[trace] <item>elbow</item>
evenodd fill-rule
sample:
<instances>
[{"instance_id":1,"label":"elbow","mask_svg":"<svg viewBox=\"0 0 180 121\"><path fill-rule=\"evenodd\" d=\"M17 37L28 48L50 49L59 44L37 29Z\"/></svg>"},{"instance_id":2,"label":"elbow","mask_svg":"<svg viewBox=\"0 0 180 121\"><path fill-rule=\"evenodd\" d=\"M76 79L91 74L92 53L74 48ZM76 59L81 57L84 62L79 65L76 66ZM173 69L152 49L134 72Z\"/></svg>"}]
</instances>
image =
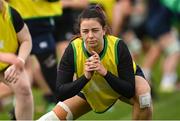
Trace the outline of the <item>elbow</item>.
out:
<instances>
[{"instance_id":1,"label":"elbow","mask_svg":"<svg viewBox=\"0 0 180 121\"><path fill-rule=\"evenodd\" d=\"M131 98L135 96L135 86L130 86L130 87L126 96L126 97L130 99Z\"/></svg>"},{"instance_id":2,"label":"elbow","mask_svg":"<svg viewBox=\"0 0 180 121\"><path fill-rule=\"evenodd\" d=\"M58 101L63 101L69 98L70 98L68 94L69 94L68 90L65 89L63 85L58 85L60 86L56 86L56 97Z\"/></svg>"},{"instance_id":3,"label":"elbow","mask_svg":"<svg viewBox=\"0 0 180 121\"><path fill-rule=\"evenodd\" d=\"M63 101L67 98L65 98L63 92L61 90L57 90L55 96L56 94L56 99L59 101Z\"/></svg>"},{"instance_id":4,"label":"elbow","mask_svg":"<svg viewBox=\"0 0 180 121\"><path fill-rule=\"evenodd\" d=\"M58 101L63 101L64 100L63 97L64 94L63 93L62 87L60 86L56 86L56 92L55 90L56 94L55 94Z\"/></svg>"}]
</instances>

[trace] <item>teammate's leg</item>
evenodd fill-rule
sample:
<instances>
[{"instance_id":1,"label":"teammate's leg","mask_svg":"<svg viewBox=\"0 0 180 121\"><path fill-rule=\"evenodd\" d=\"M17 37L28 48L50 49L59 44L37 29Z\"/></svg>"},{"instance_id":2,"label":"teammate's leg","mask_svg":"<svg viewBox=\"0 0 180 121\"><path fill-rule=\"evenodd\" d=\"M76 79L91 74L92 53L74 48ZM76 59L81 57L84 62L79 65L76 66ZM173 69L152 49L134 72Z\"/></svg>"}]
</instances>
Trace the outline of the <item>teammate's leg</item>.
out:
<instances>
[{"instance_id":1,"label":"teammate's leg","mask_svg":"<svg viewBox=\"0 0 180 121\"><path fill-rule=\"evenodd\" d=\"M15 95L15 111L16 119L19 120L32 120L33 118L34 107L33 102L33 98L32 94L31 89L29 78L25 70L23 68L23 70L20 75L16 83L8 83L4 80L2 81L6 84L12 89Z\"/></svg>"}]
</instances>

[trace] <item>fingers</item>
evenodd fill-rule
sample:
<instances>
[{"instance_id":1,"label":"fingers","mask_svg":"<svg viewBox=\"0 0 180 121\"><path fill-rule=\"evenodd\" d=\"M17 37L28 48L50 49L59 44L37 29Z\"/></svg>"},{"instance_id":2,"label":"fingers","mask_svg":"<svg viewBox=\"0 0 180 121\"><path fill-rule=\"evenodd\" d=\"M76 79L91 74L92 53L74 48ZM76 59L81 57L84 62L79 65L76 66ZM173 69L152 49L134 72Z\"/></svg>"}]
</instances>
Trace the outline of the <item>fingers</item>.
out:
<instances>
[{"instance_id":1,"label":"fingers","mask_svg":"<svg viewBox=\"0 0 180 121\"><path fill-rule=\"evenodd\" d=\"M86 60L85 65L85 71L89 73L91 73L91 76L87 76L87 77L91 77L92 75L92 72L96 72L100 74L101 75L105 76L107 72L107 70L103 65L100 60L100 58L98 54L94 51L92 51L93 55ZM87 73L86 75L88 75Z\"/></svg>"},{"instance_id":2,"label":"fingers","mask_svg":"<svg viewBox=\"0 0 180 121\"><path fill-rule=\"evenodd\" d=\"M94 69L96 66L96 65L92 63L94 62L91 62L87 61L85 64L85 70L89 72L92 71L94 71Z\"/></svg>"},{"instance_id":3,"label":"fingers","mask_svg":"<svg viewBox=\"0 0 180 121\"><path fill-rule=\"evenodd\" d=\"M92 62L91 59L87 59L85 63L86 68L85 66L86 71L97 71L99 69L100 65L101 61L100 63L100 60L95 60L95 58Z\"/></svg>"},{"instance_id":4,"label":"fingers","mask_svg":"<svg viewBox=\"0 0 180 121\"><path fill-rule=\"evenodd\" d=\"M100 60L100 57L99 57L98 53L94 52L96 51L92 51L93 55L92 56L95 60L98 59L96 60Z\"/></svg>"},{"instance_id":5,"label":"fingers","mask_svg":"<svg viewBox=\"0 0 180 121\"><path fill-rule=\"evenodd\" d=\"M92 51L93 56L94 54L98 54L97 53L96 51Z\"/></svg>"},{"instance_id":6,"label":"fingers","mask_svg":"<svg viewBox=\"0 0 180 121\"><path fill-rule=\"evenodd\" d=\"M5 72L4 75L4 80L5 78L6 82L11 83L14 82L12 83L16 83L18 79L20 73L16 70L14 66L10 66Z\"/></svg>"},{"instance_id":7,"label":"fingers","mask_svg":"<svg viewBox=\"0 0 180 121\"><path fill-rule=\"evenodd\" d=\"M98 61L99 59L100 61L100 58L98 54L94 51L92 51L92 53L93 55L87 59L87 61L92 62L93 62L97 63Z\"/></svg>"},{"instance_id":8,"label":"fingers","mask_svg":"<svg viewBox=\"0 0 180 121\"><path fill-rule=\"evenodd\" d=\"M87 79L91 79L92 76L94 72L93 67L94 66L93 61L92 63L93 58L88 58L85 63L84 72L85 76Z\"/></svg>"}]
</instances>

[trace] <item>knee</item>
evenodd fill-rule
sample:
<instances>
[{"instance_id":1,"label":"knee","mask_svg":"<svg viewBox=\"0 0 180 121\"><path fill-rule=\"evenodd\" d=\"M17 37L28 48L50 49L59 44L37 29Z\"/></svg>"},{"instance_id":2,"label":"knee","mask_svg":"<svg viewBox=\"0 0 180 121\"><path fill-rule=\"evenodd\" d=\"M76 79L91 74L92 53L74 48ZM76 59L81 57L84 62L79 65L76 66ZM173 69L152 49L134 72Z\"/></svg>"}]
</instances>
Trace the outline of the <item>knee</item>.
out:
<instances>
[{"instance_id":1,"label":"knee","mask_svg":"<svg viewBox=\"0 0 180 121\"><path fill-rule=\"evenodd\" d=\"M146 93L136 96L134 104L134 108L135 110L133 111L137 112L135 114L135 119L148 120L152 119L152 116L153 108L151 96L149 91L148 93Z\"/></svg>"},{"instance_id":2,"label":"knee","mask_svg":"<svg viewBox=\"0 0 180 121\"><path fill-rule=\"evenodd\" d=\"M26 96L31 96L32 94L30 84L22 83L18 85L18 87L14 89L15 94L18 95L25 96L28 97Z\"/></svg>"},{"instance_id":3,"label":"knee","mask_svg":"<svg viewBox=\"0 0 180 121\"><path fill-rule=\"evenodd\" d=\"M136 81L135 85L136 89L135 87L135 96L131 99L133 100L129 100L132 102L133 106L133 120L148 120L152 119L152 108L153 108L151 96L150 89L150 87L146 80L144 78L136 76L135 83Z\"/></svg>"},{"instance_id":4,"label":"knee","mask_svg":"<svg viewBox=\"0 0 180 121\"><path fill-rule=\"evenodd\" d=\"M143 111L149 113L153 112L152 111L152 102L151 93L151 89L149 84L144 78L140 77L137 76L136 79L136 92L135 90L136 94L135 94L136 96L135 103L137 103L139 107L137 108L140 108L142 112Z\"/></svg>"},{"instance_id":5,"label":"knee","mask_svg":"<svg viewBox=\"0 0 180 121\"><path fill-rule=\"evenodd\" d=\"M135 93L137 94L135 94L138 98L138 96L146 93L150 93L151 92L151 88L148 82L148 81L143 78L139 76L136 76L135 79Z\"/></svg>"},{"instance_id":6,"label":"knee","mask_svg":"<svg viewBox=\"0 0 180 121\"><path fill-rule=\"evenodd\" d=\"M65 103L61 102L59 102L53 110L53 111L59 119L64 120L73 120L73 115L70 109Z\"/></svg>"}]
</instances>

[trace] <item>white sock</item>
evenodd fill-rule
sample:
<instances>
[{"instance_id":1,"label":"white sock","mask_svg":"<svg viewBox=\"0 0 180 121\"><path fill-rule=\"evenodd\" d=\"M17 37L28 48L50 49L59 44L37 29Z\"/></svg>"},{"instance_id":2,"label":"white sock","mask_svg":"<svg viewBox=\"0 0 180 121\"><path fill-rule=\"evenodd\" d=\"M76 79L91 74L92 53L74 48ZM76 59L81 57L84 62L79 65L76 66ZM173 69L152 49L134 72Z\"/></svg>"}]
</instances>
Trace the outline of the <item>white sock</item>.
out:
<instances>
[{"instance_id":1,"label":"white sock","mask_svg":"<svg viewBox=\"0 0 180 121\"><path fill-rule=\"evenodd\" d=\"M133 38L133 40L129 43L128 44L129 50L130 48L130 52L138 54L140 54L142 46L141 41L137 38Z\"/></svg>"},{"instance_id":2,"label":"white sock","mask_svg":"<svg viewBox=\"0 0 180 121\"><path fill-rule=\"evenodd\" d=\"M167 87L171 87L175 86L175 84L177 80L177 74L175 73L170 73L168 74L164 74L161 82L161 86Z\"/></svg>"},{"instance_id":3,"label":"white sock","mask_svg":"<svg viewBox=\"0 0 180 121\"><path fill-rule=\"evenodd\" d=\"M57 116L53 111L51 111L47 113L38 119L37 121L60 121L60 120Z\"/></svg>"}]
</instances>

